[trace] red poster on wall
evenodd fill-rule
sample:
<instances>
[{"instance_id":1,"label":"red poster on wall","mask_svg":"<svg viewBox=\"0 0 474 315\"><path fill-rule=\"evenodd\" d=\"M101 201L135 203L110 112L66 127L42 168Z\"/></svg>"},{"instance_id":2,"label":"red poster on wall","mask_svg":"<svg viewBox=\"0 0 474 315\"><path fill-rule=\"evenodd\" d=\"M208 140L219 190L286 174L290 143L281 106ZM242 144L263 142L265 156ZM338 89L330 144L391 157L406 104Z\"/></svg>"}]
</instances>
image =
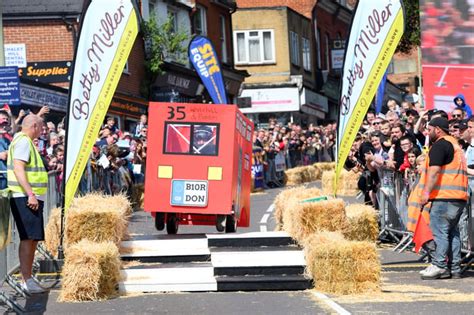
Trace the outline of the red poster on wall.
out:
<instances>
[{"instance_id":1,"label":"red poster on wall","mask_svg":"<svg viewBox=\"0 0 474 315\"><path fill-rule=\"evenodd\" d=\"M455 105L453 99L462 93L467 104L474 104L474 56L473 52L474 46L474 2L464 0L444 1L430 0L421 0L420 4L422 37L421 41L422 55L423 89L426 107L430 109L434 108L451 112Z\"/></svg>"}]
</instances>

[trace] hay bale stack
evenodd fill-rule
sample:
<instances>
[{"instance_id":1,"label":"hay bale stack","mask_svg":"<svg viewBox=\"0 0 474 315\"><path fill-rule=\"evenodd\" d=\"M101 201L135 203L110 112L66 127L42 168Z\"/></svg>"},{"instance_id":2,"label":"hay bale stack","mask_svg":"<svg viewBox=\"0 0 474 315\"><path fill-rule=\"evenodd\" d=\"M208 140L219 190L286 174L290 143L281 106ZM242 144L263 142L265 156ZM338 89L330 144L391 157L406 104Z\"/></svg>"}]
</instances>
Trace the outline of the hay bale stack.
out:
<instances>
[{"instance_id":1,"label":"hay bale stack","mask_svg":"<svg viewBox=\"0 0 474 315\"><path fill-rule=\"evenodd\" d=\"M80 198L75 199L67 214L66 229L66 235L69 245L76 243L84 239L97 242L111 241L118 245L126 235L128 221L127 221L130 210L130 202L121 196L110 197L97 194L91 194Z\"/></svg>"},{"instance_id":2,"label":"hay bale stack","mask_svg":"<svg viewBox=\"0 0 474 315\"><path fill-rule=\"evenodd\" d=\"M302 173L299 167L295 167L297 168L293 168L285 170L285 175L287 179L287 186L292 186L299 185L303 183Z\"/></svg>"},{"instance_id":3,"label":"hay bale stack","mask_svg":"<svg viewBox=\"0 0 474 315\"><path fill-rule=\"evenodd\" d=\"M295 202L306 199L316 197L322 196L322 190L315 188L306 188L303 186L296 186L298 187L288 188L279 193L276 197L274 201L274 205L275 207L274 212L274 216L276 224L276 230L281 230L283 227L283 213L286 211L291 212L286 215L290 216L293 208L289 206L291 200L295 200Z\"/></svg>"},{"instance_id":4,"label":"hay bale stack","mask_svg":"<svg viewBox=\"0 0 474 315\"><path fill-rule=\"evenodd\" d=\"M342 231L346 229L347 223L344 208L344 201L341 199L336 199L324 201L300 203L299 200L292 199L287 201L287 207L292 211L284 211L282 216L283 222L283 229L299 242L302 244L307 237L319 231Z\"/></svg>"},{"instance_id":5,"label":"hay bale stack","mask_svg":"<svg viewBox=\"0 0 474 315\"><path fill-rule=\"evenodd\" d=\"M371 206L366 205L362 204L351 204L346 207L346 215L348 219L348 224L347 228L344 232L344 235L347 239L357 241L364 241L375 242L378 238L379 231L378 220L378 215L375 209Z\"/></svg>"},{"instance_id":6,"label":"hay bale stack","mask_svg":"<svg viewBox=\"0 0 474 315\"><path fill-rule=\"evenodd\" d=\"M61 208L53 208L50 213L49 219L45 229L45 240L44 244L47 250L55 257L57 257L57 251L59 244L60 240L61 218Z\"/></svg>"},{"instance_id":7,"label":"hay bale stack","mask_svg":"<svg viewBox=\"0 0 474 315\"><path fill-rule=\"evenodd\" d=\"M315 164L309 166L311 169L312 167L312 177L311 181L321 180L322 175L322 171L320 167L319 167L316 162Z\"/></svg>"},{"instance_id":8,"label":"hay bale stack","mask_svg":"<svg viewBox=\"0 0 474 315\"><path fill-rule=\"evenodd\" d=\"M319 162L312 165L316 166L315 167L319 168L322 172L327 171L334 171L335 169L335 162Z\"/></svg>"},{"instance_id":9,"label":"hay bale stack","mask_svg":"<svg viewBox=\"0 0 474 315\"><path fill-rule=\"evenodd\" d=\"M338 182L337 194L344 196L356 196L359 190L357 186L358 181L361 174L351 171L342 170ZM333 183L335 174L334 170L330 171L323 171L322 176L322 189L325 194L333 194Z\"/></svg>"},{"instance_id":10,"label":"hay bale stack","mask_svg":"<svg viewBox=\"0 0 474 315\"><path fill-rule=\"evenodd\" d=\"M316 289L322 291L335 294L352 294L361 293L379 290L381 269L380 261L374 243L344 240L340 233L328 233L327 232L313 235L305 241L305 254L307 265L307 273L315 282Z\"/></svg>"},{"instance_id":11,"label":"hay bale stack","mask_svg":"<svg viewBox=\"0 0 474 315\"><path fill-rule=\"evenodd\" d=\"M96 243L87 240L83 240L78 243L70 247L66 256L62 274L63 278L59 301L65 302L84 301L98 301L116 296L118 291L118 285L120 278L120 269L121 265L119 252L117 246L111 242Z\"/></svg>"}]
</instances>

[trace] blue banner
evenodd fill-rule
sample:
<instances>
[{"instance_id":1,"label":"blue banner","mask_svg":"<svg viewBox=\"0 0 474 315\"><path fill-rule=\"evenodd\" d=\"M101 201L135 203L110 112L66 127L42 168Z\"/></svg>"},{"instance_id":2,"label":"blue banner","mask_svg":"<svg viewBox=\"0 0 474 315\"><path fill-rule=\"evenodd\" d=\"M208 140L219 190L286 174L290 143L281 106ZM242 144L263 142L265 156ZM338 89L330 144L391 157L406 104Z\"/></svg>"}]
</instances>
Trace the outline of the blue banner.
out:
<instances>
[{"instance_id":1,"label":"blue banner","mask_svg":"<svg viewBox=\"0 0 474 315\"><path fill-rule=\"evenodd\" d=\"M385 72L384 76L383 76L378 88L376 95L376 114L378 114L382 111L384 96L385 92L385 88L387 79L387 72Z\"/></svg>"},{"instance_id":2,"label":"blue banner","mask_svg":"<svg viewBox=\"0 0 474 315\"><path fill-rule=\"evenodd\" d=\"M199 35L194 37L189 44L188 53L190 60L200 77L210 96L215 104L227 104L227 99L224 81L218 57L212 44L208 38Z\"/></svg>"},{"instance_id":3,"label":"blue banner","mask_svg":"<svg viewBox=\"0 0 474 315\"><path fill-rule=\"evenodd\" d=\"M21 104L20 93L20 82L18 72L18 67L0 67L0 104L19 105Z\"/></svg>"}]
</instances>

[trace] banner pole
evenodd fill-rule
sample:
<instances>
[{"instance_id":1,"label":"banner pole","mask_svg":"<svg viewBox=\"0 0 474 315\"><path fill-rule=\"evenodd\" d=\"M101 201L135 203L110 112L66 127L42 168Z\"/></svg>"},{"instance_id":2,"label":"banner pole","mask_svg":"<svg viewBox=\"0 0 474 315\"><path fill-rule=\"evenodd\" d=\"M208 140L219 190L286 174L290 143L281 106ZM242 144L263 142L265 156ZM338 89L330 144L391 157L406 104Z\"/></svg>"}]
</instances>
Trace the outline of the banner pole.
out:
<instances>
[{"instance_id":1,"label":"banner pole","mask_svg":"<svg viewBox=\"0 0 474 315\"><path fill-rule=\"evenodd\" d=\"M57 258L60 260L64 259L64 241L65 219L65 207L66 185L66 178L67 156L68 140L70 133L69 127L70 115L70 110L72 86L73 81L74 77L74 71L76 60L78 45L79 41L85 14L92 0L84 0L83 8L79 25L78 35L74 39L74 57L69 87L68 92L68 104L65 119L65 126L66 134L64 142L63 176L61 186L61 201L60 232L60 239L59 241Z\"/></svg>"}]
</instances>

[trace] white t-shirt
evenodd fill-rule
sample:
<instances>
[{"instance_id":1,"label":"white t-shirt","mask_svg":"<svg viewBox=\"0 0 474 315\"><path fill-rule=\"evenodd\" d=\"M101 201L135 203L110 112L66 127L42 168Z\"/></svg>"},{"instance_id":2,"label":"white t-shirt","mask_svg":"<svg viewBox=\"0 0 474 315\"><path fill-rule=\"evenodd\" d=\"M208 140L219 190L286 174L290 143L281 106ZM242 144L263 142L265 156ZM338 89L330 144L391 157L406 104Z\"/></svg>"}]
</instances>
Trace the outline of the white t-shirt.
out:
<instances>
[{"instance_id":1,"label":"white t-shirt","mask_svg":"<svg viewBox=\"0 0 474 315\"><path fill-rule=\"evenodd\" d=\"M27 138L26 137L22 137L22 138L15 142L13 154L13 159L24 161L26 163L28 163L30 159L30 144ZM16 198L21 197L27 197L27 194L17 192L13 192L15 193L12 193L12 197ZM40 200L44 201L45 199L45 194L41 195L37 195L37 199Z\"/></svg>"}]
</instances>

